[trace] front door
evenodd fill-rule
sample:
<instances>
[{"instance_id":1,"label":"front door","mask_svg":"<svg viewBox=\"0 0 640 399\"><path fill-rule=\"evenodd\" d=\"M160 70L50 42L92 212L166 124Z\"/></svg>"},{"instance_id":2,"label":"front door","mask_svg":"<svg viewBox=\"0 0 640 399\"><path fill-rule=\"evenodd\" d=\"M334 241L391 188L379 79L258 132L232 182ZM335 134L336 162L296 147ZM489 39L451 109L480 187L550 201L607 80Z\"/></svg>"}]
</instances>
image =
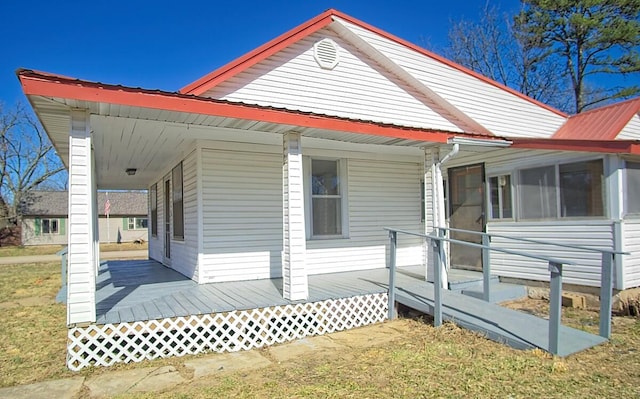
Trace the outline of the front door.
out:
<instances>
[{"instance_id":1,"label":"front door","mask_svg":"<svg viewBox=\"0 0 640 399\"><path fill-rule=\"evenodd\" d=\"M453 229L460 229L481 232L485 231L484 198L484 164L468 165L449 169L449 198L450 212L449 227ZM482 271L482 249L453 243L450 245L451 267L455 268ZM452 232L450 238L477 243L481 243L482 239L481 235L468 233Z\"/></svg>"},{"instance_id":2,"label":"front door","mask_svg":"<svg viewBox=\"0 0 640 399\"><path fill-rule=\"evenodd\" d=\"M170 181L168 178L164 183L164 220L165 224L164 235L164 240L165 258L170 259L171 252L170 247L171 232L170 225L170 211L171 207L170 188Z\"/></svg>"}]
</instances>

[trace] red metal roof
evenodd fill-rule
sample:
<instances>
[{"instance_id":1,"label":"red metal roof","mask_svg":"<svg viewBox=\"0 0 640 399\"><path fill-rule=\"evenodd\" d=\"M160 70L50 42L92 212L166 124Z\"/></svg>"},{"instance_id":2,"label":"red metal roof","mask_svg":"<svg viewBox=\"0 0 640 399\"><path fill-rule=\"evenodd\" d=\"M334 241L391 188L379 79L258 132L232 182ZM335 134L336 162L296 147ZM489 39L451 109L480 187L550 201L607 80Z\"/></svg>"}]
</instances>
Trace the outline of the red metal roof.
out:
<instances>
[{"instance_id":1,"label":"red metal roof","mask_svg":"<svg viewBox=\"0 0 640 399\"><path fill-rule=\"evenodd\" d=\"M640 97L633 99L602 107L571 116L551 138L555 139L582 140L615 140L624 127L628 124L632 117L640 112Z\"/></svg>"}]
</instances>

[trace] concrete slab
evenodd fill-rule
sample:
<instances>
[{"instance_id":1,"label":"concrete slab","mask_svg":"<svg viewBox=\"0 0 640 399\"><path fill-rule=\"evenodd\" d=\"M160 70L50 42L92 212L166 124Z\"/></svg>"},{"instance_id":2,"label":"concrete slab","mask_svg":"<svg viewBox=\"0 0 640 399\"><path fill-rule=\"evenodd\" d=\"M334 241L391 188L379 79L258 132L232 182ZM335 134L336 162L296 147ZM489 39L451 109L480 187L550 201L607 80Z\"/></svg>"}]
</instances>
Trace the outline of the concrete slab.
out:
<instances>
[{"instance_id":1,"label":"concrete slab","mask_svg":"<svg viewBox=\"0 0 640 399\"><path fill-rule=\"evenodd\" d=\"M125 393L133 386L152 372L156 370L156 366L149 368L144 368L111 372L88 378L84 385L89 388L91 397L94 398L101 398Z\"/></svg>"},{"instance_id":2,"label":"concrete slab","mask_svg":"<svg viewBox=\"0 0 640 399\"><path fill-rule=\"evenodd\" d=\"M269 347L269 352L277 362L284 362L293 358L297 358L308 354L314 352L325 350L339 350L345 346L327 336L317 336L313 337L309 337L287 343L287 344Z\"/></svg>"},{"instance_id":3,"label":"concrete slab","mask_svg":"<svg viewBox=\"0 0 640 399\"><path fill-rule=\"evenodd\" d=\"M165 366L159 368L148 375L129 390L129 392L156 392L173 387L187 381L173 366Z\"/></svg>"},{"instance_id":4,"label":"concrete slab","mask_svg":"<svg viewBox=\"0 0 640 399\"><path fill-rule=\"evenodd\" d=\"M262 355L256 350L231 353L213 354L183 362L185 366L194 370L194 379L196 379L222 373L243 370L252 370L267 367L273 363Z\"/></svg>"},{"instance_id":5,"label":"concrete slab","mask_svg":"<svg viewBox=\"0 0 640 399\"><path fill-rule=\"evenodd\" d=\"M43 382L0 389L0 398L25 399L47 399L51 398L64 399L71 399L76 397L82 388L84 377L76 377L72 378Z\"/></svg>"}]
</instances>

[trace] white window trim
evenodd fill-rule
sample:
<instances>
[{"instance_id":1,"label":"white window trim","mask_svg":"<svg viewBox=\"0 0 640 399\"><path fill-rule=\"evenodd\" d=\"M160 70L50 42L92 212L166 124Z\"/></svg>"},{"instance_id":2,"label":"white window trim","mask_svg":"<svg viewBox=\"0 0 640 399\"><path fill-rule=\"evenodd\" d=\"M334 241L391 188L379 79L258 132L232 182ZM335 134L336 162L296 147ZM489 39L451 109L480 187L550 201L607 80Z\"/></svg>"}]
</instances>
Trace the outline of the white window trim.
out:
<instances>
[{"instance_id":1,"label":"white window trim","mask_svg":"<svg viewBox=\"0 0 640 399\"><path fill-rule=\"evenodd\" d=\"M520 166L516 169L512 178L512 184L516 189L511 193L516 195L514 212L515 220L528 222L545 221L578 220L601 220L610 218L608 216L610 204L608 203L609 199L607 195L608 187L606 177L609 172L605 158L601 156L599 157L577 157L573 159L565 160L557 160L553 162L542 163L538 162L527 165ZM561 216L560 172L560 165L564 165L576 163L596 161L601 160L603 167L603 185L602 189L603 199L603 215L599 216ZM522 197L520 179L521 171L529 169L541 168L544 167L554 167L556 199L556 216L548 218L522 218L520 211L520 198Z\"/></svg>"},{"instance_id":2,"label":"white window trim","mask_svg":"<svg viewBox=\"0 0 640 399\"><path fill-rule=\"evenodd\" d=\"M628 185L628 163L640 163L640 160L636 159L629 159L623 158L623 164L621 176L622 184L622 189L621 193L623 206L622 217L626 219L636 219L640 218L640 212L633 212L629 211Z\"/></svg>"},{"instance_id":3,"label":"white window trim","mask_svg":"<svg viewBox=\"0 0 640 399\"><path fill-rule=\"evenodd\" d=\"M148 227L149 219L148 217L128 217L128 230L147 230L148 228L141 227L143 228L137 228L136 225L137 225L136 221L138 220L147 219L147 225ZM131 226L133 223L133 227L131 227Z\"/></svg>"},{"instance_id":4,"label":"white window trim","mask_svg":"<svg viewBox=\"0 0 640 399\"><path fill-rule=\"evenodd\" d=\"M515 206L516 204L515 197L517 196L515 195L517 187L515 186L514 177L513 173L496 173L492 174L487 174L486 177L485 197L486 203L486 215L488 215L487 221L511 221L515 220L516 210ZM510 176L511 200L511 205L512 215L510 218L498 217L493 217L492 212L491 192L490 189L491 188L490 181L493 178L498 178L501 176ZM502 198L502 193L499 189L498 194L501 200ZM502 212L502 207L499 211Z\"/></svg>"},{"instance_id":5,"label":"white window trim","mask_svg":"<svg viewBox=\"0 0 640 399\"><path fill-rule=\"evenodd\" d=\"M40 221L40 234L49 236L54 235L60 235L60 219L58 218L41 218ZM51 221L55 221L56 223L56 231L54 232L44 232L44 222L45 220L49 221L49 225L51 225Z\"/></svg>"},{"instance_id":6,"label":"white window trim","mask_svg":"<svg viewBox=\"0 0 640 399\"><path fill-rule=\"evenodd\" d=\"M306 234L307 240L320 240L343 239L349 239L349 233L348 180L348 172L347 159L343 158L310 156L303 156L303 177L304 199L305 223ZM338 235L324 235L314 236L313 231L311 180L311 163L312 159L319 160L337 161L339 177L341 197L341 210L342 234Z\"/></svg>"}]
</instances>

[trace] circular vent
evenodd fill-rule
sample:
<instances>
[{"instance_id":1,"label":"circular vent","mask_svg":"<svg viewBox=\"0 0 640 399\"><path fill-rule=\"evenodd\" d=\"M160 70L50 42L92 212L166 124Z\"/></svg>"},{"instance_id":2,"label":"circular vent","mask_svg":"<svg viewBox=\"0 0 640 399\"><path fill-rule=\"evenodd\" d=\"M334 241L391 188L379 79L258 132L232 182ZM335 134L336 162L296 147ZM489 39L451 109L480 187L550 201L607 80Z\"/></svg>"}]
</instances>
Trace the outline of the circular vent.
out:
<instances>
[{"instance_id":1,"label":"circular vent","mask_svg":"<svg viewBox=\"0 0 640 399\"><path fill-rule=\"evenodd\" d=\"M334 41L330 39L325 38L314 45L314 58L321 68L328 69L332 69L338 64L339 60L338 48Z\"/></svg>"}]
</instances>

